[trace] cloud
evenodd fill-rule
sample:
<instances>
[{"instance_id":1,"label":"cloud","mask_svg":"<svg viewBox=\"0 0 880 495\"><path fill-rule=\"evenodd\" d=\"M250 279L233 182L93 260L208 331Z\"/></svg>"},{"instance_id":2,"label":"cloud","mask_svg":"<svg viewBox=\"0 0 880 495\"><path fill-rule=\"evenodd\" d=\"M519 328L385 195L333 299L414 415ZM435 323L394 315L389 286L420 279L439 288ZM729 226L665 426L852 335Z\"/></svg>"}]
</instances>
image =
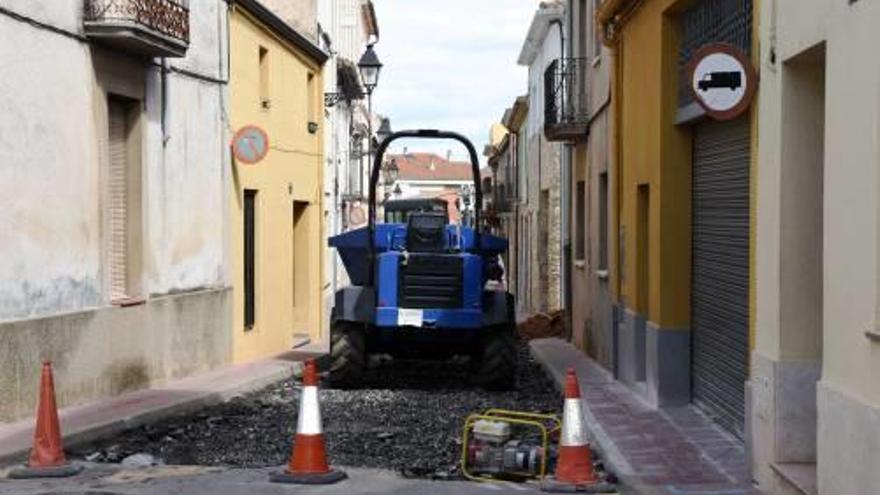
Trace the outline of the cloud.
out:
<instances>
[{"instance_id":1,"label":"cloud","mask_svg":"<svg viewBox=\"0 0 880 495\"><path fill-rule=\"evenodd\" d=\"M480 152L488 140L489 126L501 119L504 111L516 98L527 91L527 70L515 64L527 30L538 3L525 0L445 0L441 2L422 0L375 0L381 35L376 50L384 65L379 85L374 95L374 111L390 116L394 130L409 128L442 128L460 132L468 136ZM449 143L430 144L426 142L417 146L444 153ZM412 150L417 143L407 143Z\"/></svg>"}]
</instances>

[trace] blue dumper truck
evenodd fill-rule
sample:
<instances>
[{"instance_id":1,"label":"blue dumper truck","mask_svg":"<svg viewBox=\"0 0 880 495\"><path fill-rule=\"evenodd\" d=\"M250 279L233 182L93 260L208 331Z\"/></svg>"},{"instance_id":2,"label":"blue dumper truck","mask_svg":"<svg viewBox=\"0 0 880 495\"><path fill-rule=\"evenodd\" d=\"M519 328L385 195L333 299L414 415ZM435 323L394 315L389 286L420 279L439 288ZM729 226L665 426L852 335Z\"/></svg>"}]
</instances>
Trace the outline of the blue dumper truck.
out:
<instances>
[{"instance_id":1,"label":"blue dumper truck","mask_svg":"<svg viewBox=\"0 0 880 495\"><path fill-rule=\"evenodd\" d=\"M460 134L433 129L395 132L379 144L370 178L368 222L366 226L329 238L329 245L337 250L352 284L337 291L331 317L331 343L328 381L331 386L346 388L358 386L370 354L385 354L397 359L441 359L459 355L470 356L473 384L489 389L509 389L515 384L518 353L513 296L505 291L487 289L501 284L487 284L504 276L498 257L507 250L507 240L479 231L482 196L478 157L472 143ZM463 143L470 157L474 183L474 220L471 226L449 223L447 212L415 210L389 223L376 223L376 190L384 154L391 142L402 138L450 139Z\"/></svg>"}]
</instances>

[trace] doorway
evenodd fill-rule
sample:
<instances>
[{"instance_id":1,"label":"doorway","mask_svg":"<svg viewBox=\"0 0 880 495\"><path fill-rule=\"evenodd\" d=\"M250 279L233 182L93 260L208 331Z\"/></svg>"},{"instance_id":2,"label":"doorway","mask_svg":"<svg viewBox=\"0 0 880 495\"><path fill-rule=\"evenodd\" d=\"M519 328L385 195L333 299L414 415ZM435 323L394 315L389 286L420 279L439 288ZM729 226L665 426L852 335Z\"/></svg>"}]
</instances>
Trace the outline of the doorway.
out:
<instances>
[{"instance_id":1,"label":"doorway","mask_svg":"<svg viewBox=\"0 0 880 495\"><path fill-rule=\"evenodd\" d=\"M782 69L781 179L780 320L780 361L776 377L776 400L777 418L788 418L776 424L778 441L774 458L778 470L786 471L786 464L801 468L816 461L817 412L816 385L821 376L823 348L824 288L824 220L825 64L825 44L820 44L784 62Z\"/></svg>"}]
</instances>

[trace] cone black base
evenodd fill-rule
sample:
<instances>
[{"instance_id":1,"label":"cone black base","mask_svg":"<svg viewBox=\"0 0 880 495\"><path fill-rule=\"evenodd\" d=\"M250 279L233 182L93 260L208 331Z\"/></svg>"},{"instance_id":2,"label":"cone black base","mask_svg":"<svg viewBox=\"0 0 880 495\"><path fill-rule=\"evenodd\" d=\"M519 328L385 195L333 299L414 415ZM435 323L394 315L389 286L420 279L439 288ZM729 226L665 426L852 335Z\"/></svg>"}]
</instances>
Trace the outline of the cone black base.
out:
<instances>
[{"instance_id":1,"label":"cone black base","mask_svg":"<svg viewBox=\"0 0 880 495\"><path fill-rule=\"evenodd\" d=\"M583 485L559 482L555 478L548 476L541 482L540 489L545 492L558 493L618 493L616 485L605 482L598 482L591 484L581 484Z\"/></svg>"},{"instance_id":2,"label":"cone black base","mask_svg":"<svg viewBox=\"0 0 880 495\"><path fill-rule=\"evenodd\" d=\"M58 466L44 467L33 467L23 466L12 469L6 476L11 479L26 479L49 478L61 478L74 476L83 471L84 466L70 463Z\"/></svg>"},{"instance_id":3,"label":"cone black base","mask_svg":"<svg viewBox=\"0 0 880 495\"><path fill-rule=\"evenodd\" d=\"M315 485L330 484L336 483L347 478L347 474L340 470L332 469L326 473L293 473L285 471L270 473L269 478L271 482L293 484Z\"/></svg>"}]
</instances>

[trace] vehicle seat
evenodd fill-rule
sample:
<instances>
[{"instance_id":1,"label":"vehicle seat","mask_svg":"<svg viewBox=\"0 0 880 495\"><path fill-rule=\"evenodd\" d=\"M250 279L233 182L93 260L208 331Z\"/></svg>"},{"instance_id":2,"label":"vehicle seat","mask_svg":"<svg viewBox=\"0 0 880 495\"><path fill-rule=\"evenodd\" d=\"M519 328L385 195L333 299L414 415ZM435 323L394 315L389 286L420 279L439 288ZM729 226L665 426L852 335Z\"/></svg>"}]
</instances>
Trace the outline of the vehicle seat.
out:
<instances>
[{"instance_id":1,"label":"vehicle seat","mask_svg":"<svg viewBox=\"0 0 880 495\"><path fill-rule=\"evenodd\" d=\"M420 212L409 215L407 230L407 250L411 252L441 252L445 251L445 234L446 214L439 212Z\"/></svg>"}]
</instances>

